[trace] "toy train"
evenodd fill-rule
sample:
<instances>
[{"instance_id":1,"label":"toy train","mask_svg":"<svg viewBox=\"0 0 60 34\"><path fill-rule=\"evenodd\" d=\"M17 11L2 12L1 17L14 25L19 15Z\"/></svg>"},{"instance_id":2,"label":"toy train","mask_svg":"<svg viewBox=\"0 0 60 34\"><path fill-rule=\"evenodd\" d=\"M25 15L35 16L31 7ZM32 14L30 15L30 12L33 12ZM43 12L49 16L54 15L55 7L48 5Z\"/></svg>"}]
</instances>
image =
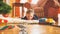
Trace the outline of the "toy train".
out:
<instances>
[{"instance_id":1,"label":"toy train","mask_svg":"<svg viewBox=\"0 0 60 34\"><path fill-rule=\"evenodd\" d=\"M7 24L20 24L23 23L21 24L26 23L44 23L42 24L47 23L55 23L55 21L51 18L41 18L38 20L25 20L18 18L10 18L0 17L0 30L5 30L7 28L11 28L15 27L11 25L11 26Z\"/></svg>"},{"instance_id":2,"label":"toy train","mask_svg":"<svg viewBox=\"0 0 60 34\"><path fill-rule=\"evenodd\" d=\"M3 20L8 23L55 23L55 21L51 18L41 18L38 20L25 20L18 18L10 18L0 17L0 22L2 20L3 23Z\"/></svg>"}]
</instances>

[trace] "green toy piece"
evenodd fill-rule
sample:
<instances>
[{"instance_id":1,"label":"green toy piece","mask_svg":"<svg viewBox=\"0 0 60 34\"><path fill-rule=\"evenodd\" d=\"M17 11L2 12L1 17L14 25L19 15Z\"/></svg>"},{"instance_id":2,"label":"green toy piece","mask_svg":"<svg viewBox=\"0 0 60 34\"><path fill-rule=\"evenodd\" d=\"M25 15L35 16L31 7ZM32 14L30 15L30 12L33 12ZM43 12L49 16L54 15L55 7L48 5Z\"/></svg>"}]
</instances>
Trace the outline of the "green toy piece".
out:
<instances>
[{"instance_id":1,"label":"green toy piece","mask_svg":"<svg viewBox=\"0 0 60 34\"><path fill-rule=\"evenodd\" d=\"M0 30L4 30L8 28L9 29L11 29L15 27L11 25L7 25L7 26L0 27Z\"/></svg>"},{"instance_id":2,"label":"green toy piece","mask_svg":"<svg viewBox=\"0 0 60 34\"><path fill-rule=\"evenodd\" d=\"M0 30L6 30L4 29L8 28L8 26L4 26L0 28Z\"/></svg>"}]
</instances>

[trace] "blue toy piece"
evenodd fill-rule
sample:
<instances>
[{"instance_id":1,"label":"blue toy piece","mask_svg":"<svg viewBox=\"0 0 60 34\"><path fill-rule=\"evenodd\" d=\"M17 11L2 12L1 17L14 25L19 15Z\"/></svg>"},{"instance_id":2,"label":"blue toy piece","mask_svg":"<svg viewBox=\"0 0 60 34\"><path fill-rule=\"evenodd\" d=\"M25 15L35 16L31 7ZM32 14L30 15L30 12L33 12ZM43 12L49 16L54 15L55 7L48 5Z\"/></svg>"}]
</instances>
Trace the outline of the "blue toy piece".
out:
<instances>
[{"instance_id":1,"label":"blue toy piece","mask_svg":"<svg viewBox=\"0 0 60 34\"><path fill-rule=\"evenodd\" d=\"M39 21L39 23L45 23L47 18L40 18Z\"/></svg>"}]
</instances>

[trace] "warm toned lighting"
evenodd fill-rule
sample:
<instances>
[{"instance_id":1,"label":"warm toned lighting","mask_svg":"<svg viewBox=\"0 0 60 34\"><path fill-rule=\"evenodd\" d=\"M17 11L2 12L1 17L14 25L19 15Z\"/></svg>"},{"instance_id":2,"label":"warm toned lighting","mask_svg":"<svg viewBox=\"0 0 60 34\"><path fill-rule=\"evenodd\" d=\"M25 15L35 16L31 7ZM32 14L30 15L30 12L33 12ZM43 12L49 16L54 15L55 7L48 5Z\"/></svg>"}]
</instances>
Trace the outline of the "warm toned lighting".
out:
<instances>
[{"instance_id":1,"label":"warm toned lighting","mask_svg":"<svg viewBox=\"0 0 60 34\"><path fill-rule=\"evenodd\" d=\"M58 24L60 27L60 14L58 14Z\"/></svg>"},{"instance_id":2,"label":"warm toned lighting","mask_svg":"<svg viewBox=\"0 0 60 34\"><path fill-rule=\"evenodd\" d=\"M32 4L37 4L38 0L21 0L20 3L24 3L29 2Z\"/></svg>"},{"instance_id":3,"label":"warm toned lighting","mask_svg":"<svg viewBox=\"0 0 60 34\"><path fill-rule=\"evenodd\" d=\"M32 0L31 4L37 4L38 0Z\"/></svg>"},{"instance_id":4,"label":"warm toned lighting","mask_svg":"<svg viewBox=\"0 0 60 34\"><path fill-rule=\"evenodd\" d=\"M31 0L26 0L30 3L33 1Z\"/></svg>"},{"instance_id":5,"label":"warm toned lighting","mask_svg":"<svg viewBox=\"0 0 60 34\"><path fill-rule=\"evenodd\" d=\"M20 3L26 3L28 1L26 0L21 0Z\"/></svg>"}]
</instances>

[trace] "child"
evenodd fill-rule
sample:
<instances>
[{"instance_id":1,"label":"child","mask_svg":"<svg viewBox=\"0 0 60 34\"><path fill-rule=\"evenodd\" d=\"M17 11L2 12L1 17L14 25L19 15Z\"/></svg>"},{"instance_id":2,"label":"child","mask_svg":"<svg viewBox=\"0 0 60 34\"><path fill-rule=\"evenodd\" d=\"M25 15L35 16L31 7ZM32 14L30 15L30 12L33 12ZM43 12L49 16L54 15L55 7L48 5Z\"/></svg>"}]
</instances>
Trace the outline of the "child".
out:
<instances>
[{"instance_id":1,"label":"child","mask_svg":"<svg viewBox=\"0 0 60 34\"><path fill-rule=\"evenodd\" d=\"M30 20L38 20L38 18L35 14L34 16L34 10L30 9L28 9L26 13L26 16L23 18L21 19Z\"/></svg>"}]
</instances>

